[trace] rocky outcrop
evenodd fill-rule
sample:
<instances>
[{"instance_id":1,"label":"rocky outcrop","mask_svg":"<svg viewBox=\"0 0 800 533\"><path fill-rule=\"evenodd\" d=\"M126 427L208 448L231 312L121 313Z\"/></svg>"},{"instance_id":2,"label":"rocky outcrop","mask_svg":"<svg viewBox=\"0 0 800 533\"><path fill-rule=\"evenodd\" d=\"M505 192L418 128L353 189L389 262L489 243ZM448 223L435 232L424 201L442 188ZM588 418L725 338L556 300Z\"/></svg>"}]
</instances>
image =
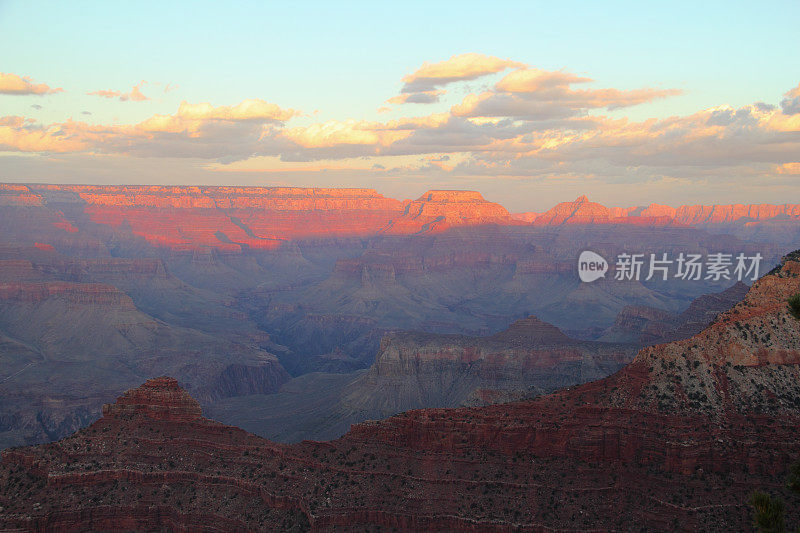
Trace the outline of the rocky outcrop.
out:
<instances>
[{"instance_id":1,"label":"rocky outcrop","mask_svg":"<svg viewBox=\"0 0 800 533\"><path fill-rule=\"evenodd\" d=\"M442 231L453 226L474 225L498 223L511 224L516 222L505 208L498 204L486 201L478 191L434 190L426 193L416 200L406 202L401 216L393 219L387 227L382 232L389 234L409 234L436 231Z\"/></svg>"},{"instance_id":2,"label":"rocky outcrop","mask_svg":"<svg viewBox=\"0 0 800 533\"><path fill-rule=\"evenodd\" d=\"M146 376L169 373L177 377L204 402L239 394L263 394L276 391L289 377L274 355L263 350L242 334L232 341L225 335L210 335L199 330L168 324L142 312L128 295L116 287L104 284L55 281L0 283L0 442L0 448L59 439L97 417L102 405ZM156 280L160 271L156 268L150 280Z\"/></svg>"},{"instance_id":3,"label":"rocky outcrop","mask_svg":"<svg viewBox=\"0 0 800 533\"><path fill-rule=\"evenodd\" d=\"M113 286L103 284L58 282L30 283L23 282L5 283L0 283L0 301L36 304L52 298L61 299L68 303L97 306L112 306L127 310L134 310L135 307L130 297Z\"/></svg>"},{"instance_id":4,"label":"rocky outcrop","mask_svg":"<svg viewBox=\"0 0 800 533\"><path fill-rule=\"evenodd\" d=\"M468 403L515 397L531 397L565 386L573 385L609 375L631 360L635 351L632 345L583 342L573 340L552 325L531 316L515 322L507 329L491 336L480 337L412 332L395 332L384 336L375 362L367 373L357 378L343 390L340 409L345 417L355 413L361 418L383 418L404 410L428 407L452 407Z\"/></svg>"},{"instance_id":5,"label":"rocky outcrop","mask_svg":"<svg viewBox=\"0 0 800 533\"><path fill-rule=\"evenodd\" d=\"M538 225L586 224L606 224L611 222L612 217L609 209L600 204L592 202L591 203L585 195L579 197L573 202L560 203L546 212L536 217L533 222Z\"/></svg>"},{"instance_id":6,"label":"rocky outcrop","mask_svg":"<svg viewBox=\"0 0 800 533\"><path fill-rule=\"evenodd\" d=\"M642 306L626 306L617 316L613 325L604 331L599 340L606 342L628 342L644 346L686 339L698 333L712 323L719 314L731 308L743 299L749 287L740 281L723 291L700 296L692 301L688 308L678 315L664 310Z\"/></svg>"},{"instance_id":7,"label":"rocky outcrop","mask_svg":"<svg viewBox=\"0 0 800 533\"><path fill-rule=\"evenodd\" d=\"M174 378L166 377L160 377L148 380L140 387L128 391L113 404L107 404L103 406L103 416L114 417L136 417L140 416L157 420L180 421L191 421L199 419L202 414L200 404L183 389Z\"/></svg>"},{"instance_id":8,"label":"rocky outcrop","mask_svg":"<svg viewBox=\"0 0 800 533\"><path fill-rule=\"evenodd\" d=\"M654 204L645 207L609 208L601 204L589 201L586 196L580 196L575 201L560 203L546 212L534 217L527 213L515 216L521 220L527 220L537 225L554 225L629 224L682 225L700 227L736 223L745 224L754 222L786 219L800 221L800 204L785 204L779 205L761 204L741 205L743 204L706 206L702 205L672 207L664 205Z\"/></svg>"},{"instance_id":9,"label":"rocky outcrop","mask_svg":"<svg viewBox=\"0 0 800 533\"><path fill-rule=\"evenodd\" d=\"M652 308L645 306L626 306L618 314L613 325L604 332L599 340L607 342L625 342L646 345L656 343L675 329L676 315L661 309Z\"/></svg>"},{"instance_id":10,"label":"rocky outcrop","mask_svg":"<svg viewBox=\"0 0 800 533\"><path fill-rule=\"evenodd\" d=\"M689 307L677 316L673 330L662 337L656 342L667 342L681 340L690 337L703 330L716 319L718 315L728 310L744 299L749 289L746 284L738 282L725 290L718 293L703 295L693 300Z\"/></svg>"}]
</instances>

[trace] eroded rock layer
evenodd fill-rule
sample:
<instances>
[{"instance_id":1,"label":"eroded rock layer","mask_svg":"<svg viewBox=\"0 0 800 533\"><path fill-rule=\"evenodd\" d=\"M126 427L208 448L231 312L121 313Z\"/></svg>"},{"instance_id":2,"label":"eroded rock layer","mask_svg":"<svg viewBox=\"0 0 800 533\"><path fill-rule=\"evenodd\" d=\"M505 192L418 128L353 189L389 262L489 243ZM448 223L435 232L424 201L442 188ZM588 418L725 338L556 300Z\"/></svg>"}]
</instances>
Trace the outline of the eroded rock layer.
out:
<instances>
[{"instance_id":1,"label":"eroded rock layer","mask_svg":"<svg viewBox=\"0 0 800 533\"><path fill-rule=\"evenodd\" d=\"M643 350L630 365L608 378L527 401L478 408L430 409L409 412L384 421L360 424L336 442L279 445L185 411L191 404L169 379L156 379L118 400L146 409L108 408L103 419L58 443L4 451L0 465L0 528L46 530L198 529L360 531L382 528L449 531L662 530L739 531L751 527L748 495L757 487L790 498L783 481L788 465L800 455L797 431L800 426L800 329L785 300L800 291L800 252L787 257L780 267L754 284L745 299L693 338ZM787 506L789 523L800 520L797 506ZM148 416L150 407L159 406L159 417Z\"/></svg>"}]
</instances>

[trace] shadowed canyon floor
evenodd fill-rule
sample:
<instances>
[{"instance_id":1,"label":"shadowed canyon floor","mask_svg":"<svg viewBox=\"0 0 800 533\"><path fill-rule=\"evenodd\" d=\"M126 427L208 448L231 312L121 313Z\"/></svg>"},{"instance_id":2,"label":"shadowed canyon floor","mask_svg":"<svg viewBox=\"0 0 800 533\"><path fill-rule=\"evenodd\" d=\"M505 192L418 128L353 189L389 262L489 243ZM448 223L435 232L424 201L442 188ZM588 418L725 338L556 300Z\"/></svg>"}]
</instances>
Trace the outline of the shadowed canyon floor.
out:
<instances>
[{"instance_id":1,"label":"shadowed canyon floor","mask_svg":"<svg viewBox=\"0 0 800 533\"><path fill-rule=\"evenodd\" d=\"M789 464L800 454L800 321L789 313L787 299L800 291L800 252L795 252L773 271L755 283L743 300L694 337L641 350L632 362L613 376L527 401L473 408L416 410L382 421L359 424L338 441L281 445L201 417L199 405L170 377L151 380L104 408L101 420L57 443L4 451L0 465L0 527L36 530L121 530L141 528L219 528L249 530L369 530L383 527L407 530L523 531L608 529L733 531L746 529L751 523L747 495L757 488L790 497L782 481ZM788 507L790 522L800 519L797 505Z\"/></svg>"}]
</instances>

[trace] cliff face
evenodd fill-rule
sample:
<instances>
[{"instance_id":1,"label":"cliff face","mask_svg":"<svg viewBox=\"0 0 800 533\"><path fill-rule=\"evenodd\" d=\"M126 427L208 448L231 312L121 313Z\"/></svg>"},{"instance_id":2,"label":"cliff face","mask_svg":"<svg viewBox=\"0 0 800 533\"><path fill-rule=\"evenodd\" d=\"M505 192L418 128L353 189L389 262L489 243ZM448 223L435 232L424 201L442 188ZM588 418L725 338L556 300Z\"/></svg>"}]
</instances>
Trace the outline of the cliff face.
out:
<instances>
[{"instance_id":1,"label":"cliff face","mask_svg":"<svg viewBox=\"0 0 800 533\"><path fill-rule=\"evenodd\" d=\"M380 235L409 235L441 232L453 227L495 224L507 226L532 224L543 226L624 224L646 226L689 226L730 231L759 240L769 240L779 234L783 242L793 242L800 234L800 204L768 205L703 205L672 207L654 204L646 207L610 208L581 197L572 202L562 203L543 213L511 214L501 205L487 201L476 191L429 191L416 200L401 201L384 197L372 189L291 188L287 187L209 187L45 185L0 184L0 207L47 210L51 229L60 231L50 237L51 244L81 242L83 237L73 218L60 209L78 210L95 223L121 231L128 231L155 246L185 253L200 249L212 249L222 253L239 253L245 250L275 250L288 240L342 237L364 237Z\"/></svg>"},{"instance_id":2,"label":"cliff face","mask_svg":"<svg viewBox=\"0 0 800 533\"><path fill-rule=\"evenodd\" d=\"M440 191L429 191L416 200L406 202L401 216L394 218L382 232L389 234L408 234L441 231L454 226L493 224L512 224L516 223L507 210L499 204L488 202L476 191Z\"/></svg>"},{"instance_id":3,"label":"cliff face","mask_svg":"<svg viewBox=\"0 0 800 533\"><path fill-rule=\"evenodd\" d=\"M0 448L62 438L97 417L104 402L149 375L168 372L178 377L204 402L235 395L273 392L290 377L273 356L242 335L211 335L196 329L167 324L141 311L130 296L114 285L48 280L45 271L53 272L65 264L55 263L44 269L30 269L30 281L0 282L0 409ZM122 263L122 269L112 268L114 274L108 274L111 263L101 262L100 275L111 276L144 270L146 280L167 280L160 262ZM76 268L88 277L87 271L73 263L68 269Z\"/></svg>"},{"instance_id":4,"label":"cliff face","mask_svg":"<svg viewBox=\"0 0 800 533\"><path fill-rule=\"evenodd\" d=\"M342 236L361 237L386 233L403 235L442 230L455 226L494 223L515 223L503 206L485 201L479 193L471 191L430 191L417 200L404 202L384 197L372 189L219 187L20 185L0 184L0 205L41 207L66 204L77 206L95 223L128 230L151 244L182 252L209 247L224 253L237 253L245 249L274 250L287 240ZM62 214L53 221L53 226L69 232L79 232Z\"/></svg>"},{"instance_id":5,"label":"cliff face","mask_svg":"<svg viewBox=\"0 0 800 533\"><path fill-rule=\"evenodd\" d=\"M722 292L703 295L693 300L687 308L679 314L671 313L662 309L656 309L644 306L627 306L620 311L613 325L603 332L599 340L606 342L627 342L642 345L650 345L685 339L699 333L716 319L717 315L729 309L742 300L749 289L744 283L738 282Z\"/></svg>"},{"instance_id":6,"label":"cliff face","mask_svg":"<svg viewBox=\"0 0 800 533\"><path fill-rule=\"evenodd\" d=\"M526 213L517 216L522 220L527 220L537 225L592 224L629 224L682 225L700 227L738 223L744 224L779 219L800 221L800 204L784 204L780 205L760 204L744 205L740 204L726 205L700 205L672 207L664 205L654 204L645 207L609 208L601 204L589 201L586 196L581 196L574 201L561 203L542 214Z\"/></svg>"},{"instance_id":7,"label":"cliff face","mask_svg":"<svg viewBox=\"0 0 800 533\"><path fill-rule=\"evenodd\" d=\"M451 407L479 403L480 399L506 395L530 397L562 387L580 383L606 376L630 361L635 350L630 346L574 341L551 325L530 317L514 323L506 330L490 337L471 337L459 335L439 335L414 332L389 334L383 339L375 362L368 372L346 387L343 393L341 409L351 413L360 413L363 418L382 418L404 410L426 407Z\"/></svg>"},{"instance_id":8,"label":"cliff face","mask_svg":"<svg viewBox=\"0 0 800 533\"><path fill-rule=\"evenodd\" d=\"M559 529L611 530L616 529L730 531L747 529L752 523L747 497L756 487L789 496L781 480L800 450L796 432L800 424L800 339L797 319L788 314L785 298L800 291L800 252L751 287L746 299L691 339L644 349L631 364L610 377L526 401L475 408L415 410L383 421L360 424L338 441L278 445L198 416L195 405L167 379L154 380L121 398L98 422L57 443L3 452L0 464L0 528L34 530L61 529L193 528L204 521L229 529L263 529L362 530L380 527L411 530L536 531ZM798 508L788 505L789 522L800 520ZM698 396L698 382L707 397Z\"/></svg>"}]
</instances>

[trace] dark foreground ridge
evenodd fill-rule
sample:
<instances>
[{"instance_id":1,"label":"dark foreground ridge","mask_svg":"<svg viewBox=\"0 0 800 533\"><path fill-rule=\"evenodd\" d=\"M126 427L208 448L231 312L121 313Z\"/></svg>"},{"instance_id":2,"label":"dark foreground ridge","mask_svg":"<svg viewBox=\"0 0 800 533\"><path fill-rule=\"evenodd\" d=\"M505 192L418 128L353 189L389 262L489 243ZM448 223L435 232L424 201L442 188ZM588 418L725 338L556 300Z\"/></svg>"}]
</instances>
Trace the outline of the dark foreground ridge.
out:
<instances>
[{"instance_id":1,"label":"dark foreground ridge","mask_svg":"<svg viewBox=\"0 0 800 533\"><path fill-rule=\"evenodd\" d=\"M382 527L410 530L528 531L610 529L739 531L752 526L747 496L757 488L792 499L782 481L789 464L800 455L800 322L788 312L787 299L800 291L800 260L790 255L779 268L754 284L744 300L695 337L642 350L633 362L611 377L528 401L484 407L411 411L384 421L360 424L338 441L280 445L200 416L198 405L171 378L152 379L105 408L103 419L57 443L4 451L0 465L0 529L48 531L161 529L192 530L375 530ZM798 505L787 505L789 523L798 523Z\"/></svg>"}]
</instances>

